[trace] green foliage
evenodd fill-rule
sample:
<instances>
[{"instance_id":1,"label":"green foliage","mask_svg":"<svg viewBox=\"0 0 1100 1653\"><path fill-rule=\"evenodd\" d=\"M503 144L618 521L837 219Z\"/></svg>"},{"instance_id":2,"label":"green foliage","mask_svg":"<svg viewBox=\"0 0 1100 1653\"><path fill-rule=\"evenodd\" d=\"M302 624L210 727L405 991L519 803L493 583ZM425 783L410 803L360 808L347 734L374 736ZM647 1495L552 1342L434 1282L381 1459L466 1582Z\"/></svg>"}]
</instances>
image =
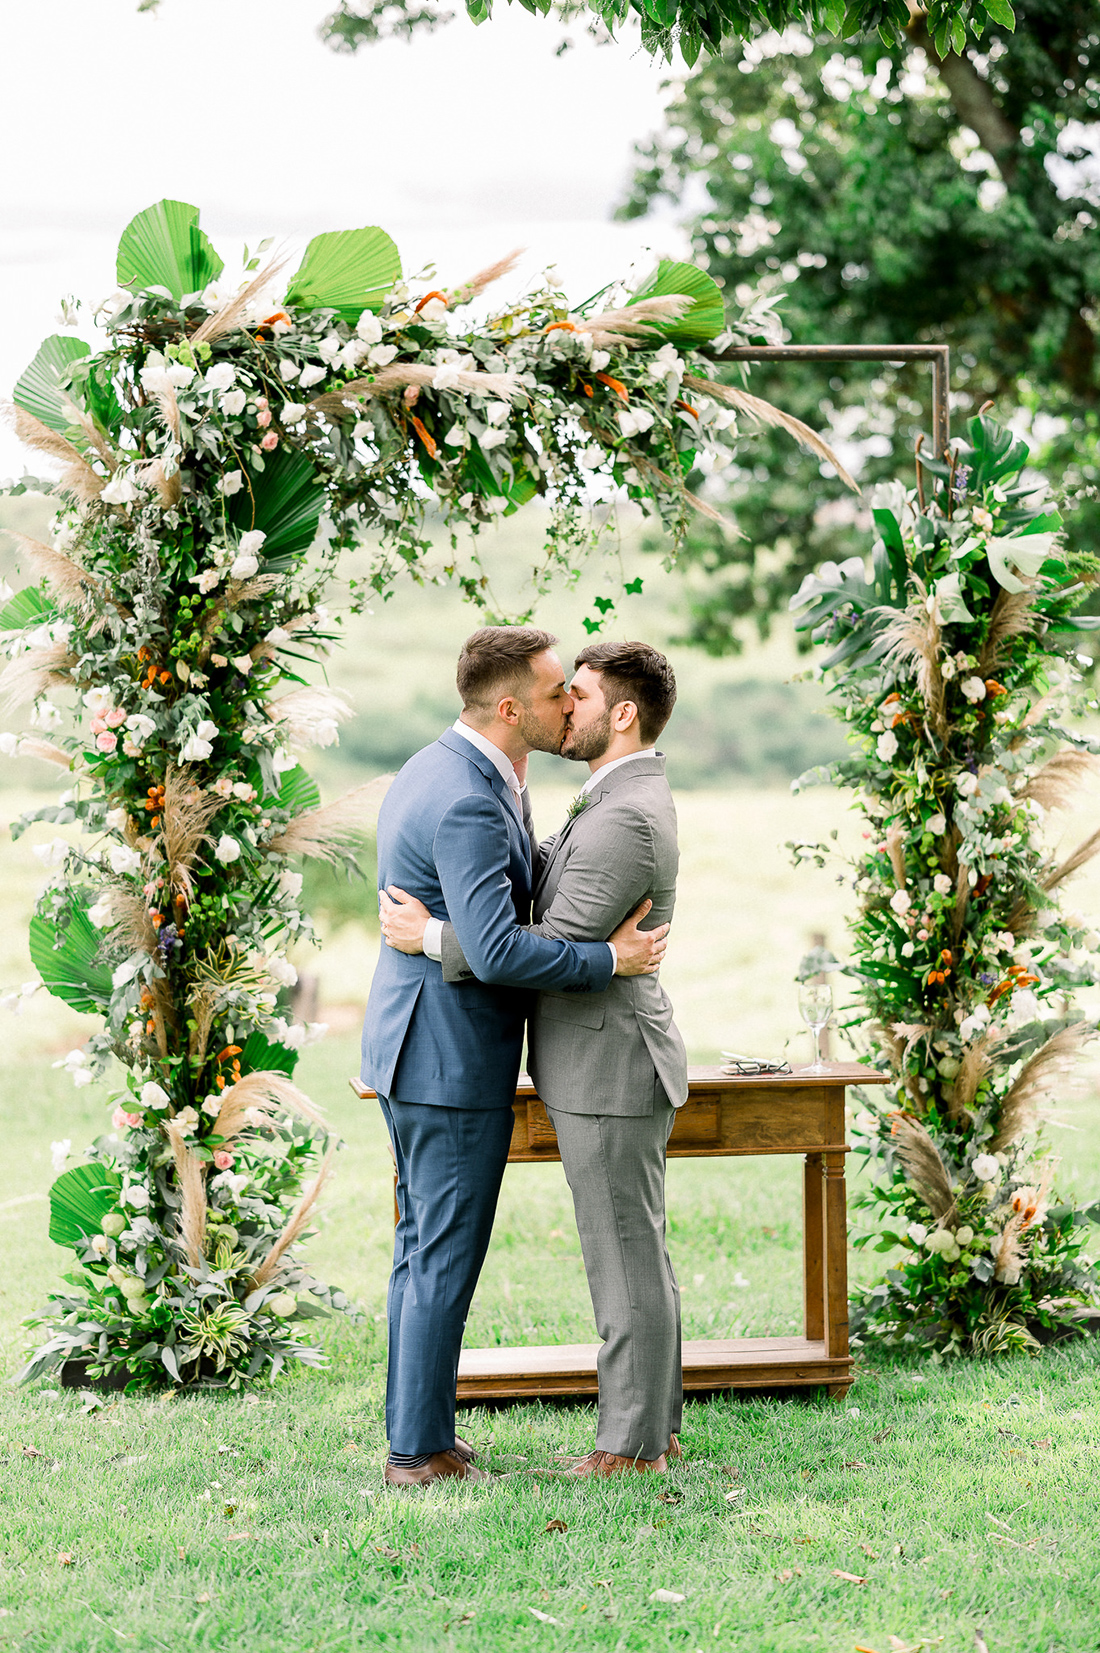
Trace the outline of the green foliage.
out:
<instances>
[{"instance_id":1,"label":"green foliage","mask_svg":"<svg viewBox=\"0 0 1100 1653\"><path fill-rule=\"evenodd\" d=\"M18 380L12 398L14 402L55 431L64 434L73 423L72 412L65 406L59 391L68 384L71 364L90 354L90 346L68 335L53 335L43 342L31 363Z\"/></svg>"},{"instance_id":2,"label":"green foliage","mask_svg":"<svg viewBox=\"0 0 1100 1653\"><path fill-rule=\"evenodd\" d=\"M50 1188L50 1214L49 1237L56 1244L71 1247L102 1232L102 1222L109 1212L117 1210L122 1182L117 1172L100 1162L81 1164L61 1174Z\"/></svg>"},{"instance_id":3,"label":"green foliage","mask_svg":"<svg viewBox=\"0 0 1100 1653\"><path fill-rule=\"evenodd\" d=\"M261 530L266 536L263 550L265 567L269 569L274 559L287 559L305 551L314 541L326 500L315 466L306 455L284 447L265 457L262 470L252 469L246 486L232 498L229 517L240 531Z\"/></svg>"},{"instance_id":4,"label":"green foliage","mask_svg":"<svg viewBox=\"0 0 1100 1653\"><path fill-rule=\"evenodd\" d=\"M189 294L200 292L222 272L224 264L199 226L199 210L192 205L177 201L163 200L136 215L124 231L119 244L117 260L117 278L120 287L132 287L137 290L152 287L163 287L177 301Z\"/></svg>"},{"instance_id":5,"label":"green foliage","mask_svg":"<svg viewBox=\"0 0 1100 1653\"><path fill-rule=\"evenodd\" d=\"M653 275L632 297L631 303L658 296L684 294L693 298L693 306L676 321L661 323L659 329L664 336L674 342L695 346L708 342L723 330L725 323L725 310L721 292L714 280L704 271L691 265L662 261Z\"/></svg>"},{"instance_id":6,"label":"green foliage","mask_svg":"<svg viewBox=\"0 0 1100 1653\"><path fill-rule=\"evenodd\" d=\"M733 43L691 77L668 110L666 134L645 149L625 212L630 216L703 187L708 203L693 225L696 253L729 298L750 282L780 293L786 335L799 345L944 341L951 345L955 408L974 411L988 399L1032 412L1044 470L1073 497L1100 479L1100 373L1093 322L1100 282L1095 193L1072 159L1083 154L1074 121L1091 127L1100 113L1100 7L1095 0L1021 0L1015 32L993 20L978 48L940 74L929 68L919 27L888 50L876 42L845 46L801 37ZM841 562L860 547L862 529L841 485L808 456L790 452L778 434L764 433L748 464L727 471L727 506L746 537L738 540L712 524L694 525L679 563L712 576L692 602L694 640L716 654L738 648L751 626L763 632L808 571L825 559ZM751 385L817 429L828 423L866 486L900 473L929 422L930 374L927 365L754 365ZM1068 528L1071 544L1087 551L1100 533L1100 502L1077 497Z\"/></svg>"},{"instance_id":7,"label":"green foliage","mask_svg":"<svg viewBox=\"0 0 1100 1653\"><path fill-rule=\"evenodd\" d=\"M0 631L22 630L35 624L41 624L57 616L57 608L37 587L26 587L14 595L0 610Z\"/></svg>"},{"instance_id":8,"label":"green foliage","mask_svg":"<svg viewBox=\"0 0 1100 1653\"><path fill-rule=\"evenodd\" d=\"M81 1013L100 1013L110 1000L112 986L111 969L102 962L103 937L87 917L85 907L75 901L62 901L51 911L40 911L30 920L29 949L32 960L47 990Z\"/></svg>"},{"instance_id":9,"label":"green foliage","mask_svg":"<svg viewBox=\"0 0 1100 1653\"><path fill-rule=\"evenodd\" d=\"M401 261L396 245L384 231L375 226L361 229L324 233L313 238L307 248L301 265L291 281L286 298L287 305L303 309L333 309L350 325L355 324L364 310L379 311L384 298L401 276Z\"/></svg>"},{"instance_id":10,"label":"green foliage","mask_svg":"<svg viewBox=\"0 0 1100 1653\"><path fill-rule=\"evenodd\" d=\"M910 11L904 0L748 0L588 0L587 7L576 0L518 0L526 11L570 22L589 13L590 28L613 32L629 20L639 25L645 49L671 60L676 51L690 67L703 52L718 53L726 40L752 37L766 29L781 31L793 25L847 39L876 35L887 45L897 40L909 23ZM339 51L356 51L361 45L387 38L408 38L420 31L429 32L454 16L411 0L343 0L324 22L323 35ZM1015 15L1007 0L930 0L929 25L940 53L963 51L968 42L980 40L992 21L1012 29ZM466 0L467 15L477 24L492 17L493 0Z\"/></svg>"},{"instance_id":11,"label":"green foliage","mask_svg":"<svg viewBox=\"0 0 1100 1653\"><path fill-rule=\"evenodd\" d=\"M878 1214L878 1228L857 1242L902 1255L877 1285L858 1296L853 1325L861 1337L948 1354L1034 1352L1040 1339L1072 1335L1100 1298L1095 1276L1081 1258L1089 1215L1052 1205L1053 1164L1036 1138L1039 1106L1097 1027L1072 1013L1072 987L1100 979L1083 919L1059 912L1060 885L1097 846L1058 861L1043 840L1044 811L1065 801L1087 765L1088 737L1065 728L1067 714L1084 706L1061 633L1073 638L1092 562L1065 551L1059 514L1044 508L1035 480L1024 476L1029 449L989 417L974 417L946 461L922 466L920 492L881 486L870 499L879 534L870 581L858 560L808 576L792 603L815 642L835 645L823 663L836 713L847 726L852 755L804 784L831 778L857 790L869 826L867 850L846 865L858 909L850 923L856 996L845 1018L854 1038L889 1068L895 1094L882 1113L864 1109L855 1122L857 1152L868 1156L879 1178L860 1202ZM827 849L793 844L796 858L825 863Z\"/></svg>"}]
</instances>

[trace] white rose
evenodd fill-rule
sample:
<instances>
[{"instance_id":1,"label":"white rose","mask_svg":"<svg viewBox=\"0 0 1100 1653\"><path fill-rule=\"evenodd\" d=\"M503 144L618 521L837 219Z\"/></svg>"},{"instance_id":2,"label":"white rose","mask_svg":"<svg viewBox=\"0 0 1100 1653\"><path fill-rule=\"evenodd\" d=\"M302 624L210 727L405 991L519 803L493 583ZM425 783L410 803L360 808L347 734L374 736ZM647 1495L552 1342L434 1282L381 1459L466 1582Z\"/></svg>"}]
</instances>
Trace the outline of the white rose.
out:
<instances>
[{"instance_id":1,"label":"white rose","mask_svg":"<svg viewBox=\"0 0 1100 1653\"><path fill-rule=\"evenodd\" d=\"M105 822L106 828L111 831L124 831L128 820L128 812L123 806L106 811Z\"/></svg>"},{"instance_id":2,"label":"white rose","mask_svg":"<svg viewBox=\"0 0 1100 1653\"><path fill-rule=\"evenodd\" d=\"M296 425L304 419L307 411L304 404L293 402L284 402L280 417L283 424L287 426Z\"/></svg>"},{"instance_id":3,"label":"white rose","mask_svg":"<svg viewBox=\"0 0 1100 1653\"><path fill-rule=\"evenodd\" d=\"M219 403L221 411L227 415L235 417L243 413L247 400L245 392L239 388L228 392L221 397Z\"/></svg>"},{"instance_id":4,"label":"white rose","mask_svg":"<svg viewBox=\"0 0 1100 1653\"><path fill-rule=\"evenodd\" d=\"M60 1173L63 1169L66 1161L70 1154L72 1145L71 1139L62 1139L51 1143L51 1164L54 1174Z\"/></svg>"},{"instance_id":5,"label":"white rose","mask_svg":"<svg viewBox=\"0 0 1100 1653\"><path fill-rule=\"evenodd\" d=\"M494 428L490 428L485 430L478 440L479 444L483 451L489 451L503 444L508 440L509 432Z\"/></svg>"},{"instance_id":6,"label":"white rose","mask_svg":"<svg viewBox=\"0 0 1100 1653\"><path fill-rule=\"evenodd\" d=\"M303 368L298 381L300 389L310 388L324 379L329 371L327 367L317 364L311 364Z\"/></svg>"},{"instance_id":7,"label":"white rose","mask_svg":"<svg viewBox=\"0 0 1100 1653\"><path fill-rule=\"evenodd\" d=\"M107 852L107 859L112 871L117 875L121 876L136 873L141 868L142 860L140 853L126 845L111 845Z\"/></svg>"},{"instance_id":8,"label":"white rose","mask_svg":"<svg viewBox=\"0 0 1100 1653\"><path fill-rule=\"evenodd\" d=\"M941 813L936 813L928 818L925 824L925 830L936 836L942 836L946 831L946 817Z\"/></svg>"},{"instance_id":9,"label":"white rose","mask_svg":"<svg viewBox=\"0 0 1100 1653\"><path fill-rule=\"evenodd\" d=\"M267 536L264 531L254 529L248 531L241 535L237 548L238 554L247 555L257 555L261 551Z\"/></svg>"},{"instance_id":10,"label":"white rose","mask_svg":"<svg viewBox=\"0 0 1100 1653\"><path fill-rule=\"evenodd\" d=\"M331 364L339 353L342 347L342 342L338 335L330 334L317 345L317 352L324 361Z\"/></svg>"},{"instance_id":11,"label":"white rose","mask_svg":"<svg viewBox=\"0 0 1100 1653\"><path fill-rule=\"evenodd\" d=\"M206 1096L201 1106L201 1112L211 1118L216 1118L221 1111L222 1103L222 1097L216 1093L212 1093Z\"/></svg>"},{"instance_id":12,"label":"white rose","mask_svg":"<svg viewBox=\"0 0 1100 1653\"><path fill-rule=\"evenodd\" d=\"M130 733L130 738L135 745L142 746L152 735L156 729L156 724L154 720L145 714L131 714L126 720L126 727Z\"/></svg>"},{"instance_id":13,"label":"white rose","mask_svg":"<svg viewBox=\"0 0 1100 1653\"><path fill-rule=\"evenodd\" d=\"M245 654L237 657L232 657L231 663L239 673L245 676L249 674L253 667L254 663L250 655Z\"/></svg>"},{"instance_id":14,"label":"white rose","mask_svg":"<svg viewBox=\"0 0 1100 1653\"><path fill-rule=\"evenodd\" d=\"M280 364L279 370L280 376L284 383L289 383L299 376L300 370L299 365L289 360L284 359Z\"/></svg>"},{"instance_id":15,"label":"white rose","mask_svg":"<svg viewBox=\"0 0 1100 1653\"><path fill-rule=\"evenodd\" d=\"M944 896L949 894L953 887L953 881L948 875L941 873L936 875L933 881L933 886L935 893Z\"/></svg>"},{"instance_id":16,"label":"white rose","mask_svg":"<svg viewBox=\"0 0 1100 1653\"><path fill-rule=\"evenodd\" d=\"M137 499L139 491L131 479L118 472L112 479L101 491L100 498L105 503L121 505L131 503Z\"/></svg>"},{"instance_id":17,"label":"white rose","mask_svg":"<svg viewBox=\"0 0 1100 1653\"><path fill-rule=\"evenodd\" d=\"M989 1153L982 1153L975 1156L971 1167L973 1175L979 1182L986 1183L999 1178L1000 1166L995 1156Z\"/></svg>"},{"instance_id":18,"label":"white rose","mask_svg":"<svg viewBox=\"0 0 1100 1653\"><path fill-rule=\"evenodd\" d=\"M236 375L234 367L228 361L211 366L204 375L204 384L209 388L215 391L228 392L234 384Z\"/></svg>"},{"instance_id":19,"label":"white rose","mask_svg":"<svg viewBox=\"0 0 1100 1653\"><path fill-rule=\"evenodd\" d=\"M282 897L295 900L300 896L303 885L303 874L286 869L280 873L277 886L278 894Z\"/></svg>"},{"instance_id":20,"label":"white rose","mask_svg":"<svg viewBox=\"0 0 1100 1653\"><path fill-rule=\"evenodd\" d=\"M912 1222L907 1229L907 1235L914 1245L919 1246L923 1246L928 1237L928 1230L926 1226L917 1222Z\"/></svg>"},{"instance_id":21,"label":"white rose","mask_svg":"<svg viewBox=\"0 0 1100 1653\"><path fill-rule=\"evenodd\" d=\"M899 746L898 738L891 729L878 736L876 744L876 751L879 758L884 761L888 761L897 753Z\"/></svg>"},{"instance_id":22,"label":"white rose","mask_svg":"<svg viewBox=\"0 0 1100 1653\"><path fill-rule=\"evenodd\" d=\"M964 771L957 777L956 786L958 793L965 798L973 796L978 789L979 783L978 777L970 771Z\"/></svg>"},{"instance_id":23,"label":"white rose","mask_svg":"<svg viewBox=\"0 0 1100 1653\"><path fill-rule=\"evenodd\" d=\"M165 371L165 377L174 390L189 387L195 375L194 370L179 363L172 363Z\"/></svg>"},{"instance_id":24,"label":"white rose","mask_svg":"<svg viewBox=\"0 0 1100 1653\"><path fill-rule=\"evenodd\" d=\"M391 344L380 344L371 348L368 353L368 362L371 367L380 368L389 365L398 354L398 346Z\"/></svg>"},{"instance_id":25,"label":"white rose","mask_svg":"<svg viewBox=\"0 0 1100 1653\"><path fill-rule=\"evenodd\" d=\"M360 316L356 324L355 331L360 340L369 345L374 345L380 343L383 337L383 329L378 317L371 310L365 310Z\"/></svg>"},{"instance_id":26,"label":"white rose","mask_svg":"<svg viewBox=\"0 0 1100 1653\"><path fill-rule=\"evenodd\" d=\"M84 705L93 717L105 715L113 706L113 692L106 688L100 687L88 690L82 697Z\"/></svg>"},{"instance_id":27,"label":"white rose","mask_svg":"<svg viewBox=\"0 0 1100 1653\"><path fill-rule=\"evenodd\" d=\"M98 898L96 902L87 908L87 916L92 924L101 929L112 923L113 914L112 910L113 906L110 893L105 893Z\"/></svg>"},{"instance_id":28,"label":"white rose","mask_svg":"<svg viewBox=\"0 0 1100 1653\"><path fill-rule=\"evenodd\" d=\"M655 416L652 411L644 407L633 409L623 409L618 412L617 419L624 438L630 438L648 431L654 423Z\"/></svg>"},{"instance_id":29,"label":"white rose","mask_svg":"<svg viewBox=\"0 0 1100 1653\"><path fill-rule=\"evenodd\" d=\"M143 1085L140 1095L141 1106L145 1109L160 1110L167 1107L170 1099L167 1092L157 1083L150 1080Z\"/></svg>"},{"instance_id":30,"label":"white rose","mask_svg":"<svg viewBox=\"0 0 1100 1653\"><path fill-rule=\"evenodd\" d=\"M238 580L248 579L257 573L259 564L256 556L245 553L237 556L234 560L230 568L231 577Z\"/></svg>"},{"instance_id":31,"label":"white rose","mask_svg":"<svg viewBox=\"0 0 1100 1653\"><path fill-rule=\"evenodd\" d=\"M122 1190L119 1203L127 1205L139 1210L148 1208L150 1204L150 1194L147 1186L140 1183L133 1183Z\"/></svg>"},{"instance_id":32,"label":"white rose","mask_svg":"<svg viewBox=\"0 0 1100 1653\"><path fill-rule=\"evenodd\" d=\"M192 1106L188 1106L178 1112L170 1122L170 1128L182 1137L186 1137L193 1134L199 1123L199 1116L197 1110Z\"/></svg>"},{"instance_id":33,"label":"white rose","mask_svg":"<svg viewBox=\"0 0 1100 1653\"><path fill-rule=\"evenodd\" d=\"M218 484L218 490L223 496L228 497L234 495L240 491L243 486L243 473L239 470L233 470L223 475Z\"/></svg>"},{"instance_id":34,"label":"white rose","mask_svg":"<svg viewBox=\"0 0 1100 1653\"><path fill-rule=\"evenodd\" d=\"M228 1170L217 1174L211 1179L210 1184L211 1189L227 1189L234 1199L239 1199L250 1179L248 1173L236 1173Z\"/></svg>"},{"instance_id":35,"label":"white rose","mask_svg":"<svg viewBox=\"0 0 1100 1653\"><path fill-rule=\"evenodd\" d=\"M890 898L889 904L893 912L898 916L902 916L908 912L912 905L912 899L906 890L896 890Z\"/></svg>"},{"instance_id":36,"label":"white rose","mask_svg":"<svg viewBox=\"0 0 1100 1653\"><path fill-rule=\"evenodd\" d=\"M282 985L287 987L295 985L298 980L298 973L295 967L282 955L274 955L266 960L266 967L270 975Z\"/></svg>"},{"instance_id":37,"label":"white rose","mask_svg":"<svg viewBox=\"0 0 1100 1653\"><path fill-rule=\"evenodd\" d=\"M594 470L604 463L606 455L603 449L597 446L589 446L578 454L577 459L579 466L586 470Z\"/></svg>"},{"instance_id":38,"label":"white rose","mask_svg":"<svg viewBox=\"0 0 1100 1653\"><path fill-rule=\"evenodd\" d=\"M229 834L223 834L215 848L215 858L224 865L232 863L238 860L241 854L241 848L239 842Z\"/></svg>"},{"instance_id":39,"label":"white rose","mask_svg":"<svg viewBox=\"0 0 1100 1653\"><path fill-rule=\"evenodd\" d=\"M976 704L986 698L986 687L982 679L976 676L972 676L963 680L960 685L963 694L971 702Z\"/></svg>"},{"instance_id":40,"label":"white rose","mask_svg":"<svg viewBox=\"0 0 1100 1653\"><path fill-rule=\"evenodd\" d=\"M32 853L46 866L58 866L64 863L71 847L67 841L60 837L55 837L47 843L33 846Z\"/></svg>"}]
</instances>

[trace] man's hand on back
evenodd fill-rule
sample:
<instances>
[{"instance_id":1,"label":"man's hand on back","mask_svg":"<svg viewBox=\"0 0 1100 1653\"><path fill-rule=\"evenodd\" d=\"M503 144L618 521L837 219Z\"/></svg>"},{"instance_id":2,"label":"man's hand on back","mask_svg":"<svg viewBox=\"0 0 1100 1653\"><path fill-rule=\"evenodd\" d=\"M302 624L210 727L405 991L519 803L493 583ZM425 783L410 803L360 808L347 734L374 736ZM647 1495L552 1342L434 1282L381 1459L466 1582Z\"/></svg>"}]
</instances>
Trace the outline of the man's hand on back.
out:
<instances>
[{"instance_id":1,"label":"man's hand on back","mask_svg":"<svg viewBox=\"0 0 1100 1653\"><path fill-rule=\"evenodd\" d=\"M423 938L427 922L431 916L428 909L417 899L394 885L379 892L379 908L383 938L389 946L410 956L423 953Z\"/></svg>"},{"instance_id":2,"label":"man's hand on back","mask_svg":"<svg viewBox=\"0 0 1100 1653\"><path fill-rule=\"evenodd\" d=\"M665 924L644 932L638 929L639 922L651 911L652 901L646 899L638 907L608 938L616 950L617 958L615 974L626 977L657 973L666 950L666 939L670 926Z\"/></svg>"}]
</instances>

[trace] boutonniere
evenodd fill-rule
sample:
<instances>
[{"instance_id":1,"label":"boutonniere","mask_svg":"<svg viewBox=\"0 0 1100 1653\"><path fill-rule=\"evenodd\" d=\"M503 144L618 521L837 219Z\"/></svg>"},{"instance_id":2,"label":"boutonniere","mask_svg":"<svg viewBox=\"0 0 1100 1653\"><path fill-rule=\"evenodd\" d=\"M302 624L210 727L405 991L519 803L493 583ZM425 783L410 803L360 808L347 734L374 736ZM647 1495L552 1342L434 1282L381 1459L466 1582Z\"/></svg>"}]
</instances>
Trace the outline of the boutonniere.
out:
<instances>
[{"instance_id":1,"label":"boutonniere","mask_svg":"<svg viewBox=\"0 0 1100 1653\"><path fill-rule=\"evenodd\" d=\"M582 792L570 802L567 813L570 820L574 819L587 808L591 800L590 794L586 792Z\"/></svg>"}]
</instances>

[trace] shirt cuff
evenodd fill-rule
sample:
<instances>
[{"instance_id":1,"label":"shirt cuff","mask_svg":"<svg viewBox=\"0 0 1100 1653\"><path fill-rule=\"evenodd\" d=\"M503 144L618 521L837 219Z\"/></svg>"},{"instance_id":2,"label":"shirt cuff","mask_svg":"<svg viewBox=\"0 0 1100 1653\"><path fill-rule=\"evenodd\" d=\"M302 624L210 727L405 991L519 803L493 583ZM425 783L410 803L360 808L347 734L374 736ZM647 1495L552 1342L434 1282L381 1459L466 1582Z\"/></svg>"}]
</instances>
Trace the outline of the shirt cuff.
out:
<instances>
[{"instance_id":1,"label":"shirt cuff","mask_svg":"<svg viewBox=\"0 0 1100 1653\"><path fill-rule=\"evenodd\" d=\"M618 958L616 946L608 940L607 944L610 950L612 958L613 975L617 969Z\"/></svg>"},{"instance_id":2,"label":"shirt cuff","mask_svg":"<svg viewBox=\"0 0 1100 1653\"><path fill-rule=\"evenodd\" d=\"M437 962L442 962L442 943L443 921L436 918L429 918L426 923L422 941L422 947L424 955Z\"/></svg>"}]
</instances>

